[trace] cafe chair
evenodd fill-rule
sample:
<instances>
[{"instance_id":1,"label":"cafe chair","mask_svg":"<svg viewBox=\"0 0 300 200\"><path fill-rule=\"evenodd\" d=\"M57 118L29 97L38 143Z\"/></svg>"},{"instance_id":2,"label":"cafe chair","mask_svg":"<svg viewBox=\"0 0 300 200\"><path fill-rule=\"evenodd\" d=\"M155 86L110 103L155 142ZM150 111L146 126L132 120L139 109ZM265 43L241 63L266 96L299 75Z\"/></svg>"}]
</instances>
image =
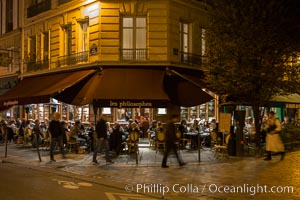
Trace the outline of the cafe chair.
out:
<instances>
[{"instance_id":1,"label":"cafe chair","mask_svg":"<svg viewBox=\"0 0 300 200\"><path fill-rule=\"evenodd\" d=\"M176 137L177 141L175 143L179 149L180 146L181 134L182 133L178 131L177 133L176 131Z\"/></svg>"},{"instance_id":2,"label":"cafe chair","mask_svg":"<svg viewBox=\"0 0 300 200\"><path fill-rule=\"evenodd\" d=\"M191 146L191 139L187 138L184 138L182 137L180 132L179 132L181 137L179 141L179 146L183 148L186 148L186 144L187 145Z\"/></svg>"},{"instance_id":3,"label":"cafe chair","mask_svg":"<svg viewBox=\"0 0 300 200\"><path fill-rule=\"evenodd\" d=\"M228 143L230 136L230 134L228 134L225 139L225 142L222 144L215 145L215 156L216 158L223 157L228 157Z\"/></svg>"},{"instance_id":4,"label":"cafe chair","mask_svg":"<svg viewBox=\"0 0 300 200\"><path fill-rule=\"evenodd\" d=\"M48 131L44 131L42 132L43 136L43 143L42 143L45 150L48 150L50 147L51 137Z\"/></svg>"},{"instance_id":5,"label":"cafe chair","mask_svg":"<svg viewBox=\"0 0 300 200\"><path fill-rule=\"evenodd\" d=\"M161 145L162 147L163 145L163 151L165 151L166 145L165 137L165 133L163 132L157 132L156 136L156 140L155 144L156 154L159 149Z\"/></svg>"},{"instance_id":6,"label":"cafe chair","mask_svg":"<svg viewBox=\"0 0 300 200\"><path fill-rule=\"evenodd\" d=\"M129 136L127 143L128 150L128 154L130 154L132 152L136 153L138 150L138 146L140 134L138 131L134 131L130 133Z\"/></svg>"},{"instance_id":7,"label":"cafe chair","mask_svg":"<svg viewBox=\"0 0 300 200\"><path fill-rule=\"evenodd\" d=\"M148 131L149 146L150 150L151 148L155 148L155 141L154 136L155 138L155 132L153 131Z\"/></svg>"},{"instance_id":8,"label":"cafe chair","mask_svg":"<svg viewBox=\"0 0 300 200\"><path fill-rule=\"evenodd\" d=\"M77 149L80 145L80 142L76 141L72 141L71 139L71 136L69 132L66 133L67 145L67 149L70 153L72 150L72 149L76 149L74 150L77 151Z\"/></svg>"}]
</instances>

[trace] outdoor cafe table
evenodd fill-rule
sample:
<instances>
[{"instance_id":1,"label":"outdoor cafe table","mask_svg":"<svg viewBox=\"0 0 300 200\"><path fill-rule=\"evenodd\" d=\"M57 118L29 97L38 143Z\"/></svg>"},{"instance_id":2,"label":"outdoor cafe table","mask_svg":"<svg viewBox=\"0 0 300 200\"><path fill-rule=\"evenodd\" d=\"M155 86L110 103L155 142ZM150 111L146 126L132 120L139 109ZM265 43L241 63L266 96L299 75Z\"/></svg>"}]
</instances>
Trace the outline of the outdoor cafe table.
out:
<instances>
[{"instance_id":1,"label":"outdoor cafe table","mask_svg":"<svg viewBox=\"0 0 300 200\"><path fill-rule=\"evenodd\" d=\"M188 132L187 134L186 132L187 138L191 139L191 147L189 148L193 149L197 149L202 146L201 145L202 141L207 137L209 137L210 133L208 132ZM201 138L198 138L199 137Z\"/></svg>"}]
</instances>

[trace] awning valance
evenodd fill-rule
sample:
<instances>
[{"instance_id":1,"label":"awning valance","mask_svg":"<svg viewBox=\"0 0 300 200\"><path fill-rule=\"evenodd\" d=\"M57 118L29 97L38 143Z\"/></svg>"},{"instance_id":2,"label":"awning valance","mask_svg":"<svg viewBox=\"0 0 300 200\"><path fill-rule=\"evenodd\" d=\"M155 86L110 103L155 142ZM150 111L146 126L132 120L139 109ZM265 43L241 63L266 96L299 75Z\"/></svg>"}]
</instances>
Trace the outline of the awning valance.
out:
<instances>
[{"instance_id":1,"label":"awning valance","mask_svg":"<svg viewBox=\"0 0 300 200\"><path fill-rule=\"evenodd\" d=\"M169 72L164 68L159 68L155 69L151 68L123 68L105 68L100 72L89 78L84 79L71 87L58 94L54 98L63 102L76 105L93 104L98 107L164 107L171 103L182 106L193 106L202 104L214 98L194 84L183 78Z\"/></svg>"},{"instance_id":2,"label":"awning valance","mask_svg":"<svg viewBox=\"0 0 300 200\"><path fill-rule=\"evenodd\" d=\"M77 83L81 80L88 76L93 74L96 70L83 70L81 71L72 71L54 74L49 74L37 76L28 77L24 77L17 85L7 92L0 96L0 105L8 106L9 105L21 105L35 103L45 103L49 102L50 97L66 88L67 88Z\"/></svg>"}]
</instances>

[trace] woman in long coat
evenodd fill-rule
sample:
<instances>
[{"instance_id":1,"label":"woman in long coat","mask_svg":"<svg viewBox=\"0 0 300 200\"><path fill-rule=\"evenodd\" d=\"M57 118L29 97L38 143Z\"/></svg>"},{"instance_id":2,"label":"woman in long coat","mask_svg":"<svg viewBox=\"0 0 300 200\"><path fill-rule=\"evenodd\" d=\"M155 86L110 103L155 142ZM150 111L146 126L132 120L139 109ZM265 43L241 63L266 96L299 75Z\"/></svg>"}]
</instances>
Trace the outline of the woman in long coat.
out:
<instances>
[{"instance_id":1,"label":"woman in long coat","mask_svg":"<svg viewBox=\"0 0 300 200\"><path fill-rule=\"evenodd\" d=\"M271 153L272 152L280 153L281 155L281 160L283 160L285 155L285 152L283 143L280 136L281 126L281 124L278 118L275 118L275 113L272 111L268 113L268 119L266 123L266 133L267 131L266 140L266 147L267 157L263 160L272 160Z\"/></svg>"}]
</instances>

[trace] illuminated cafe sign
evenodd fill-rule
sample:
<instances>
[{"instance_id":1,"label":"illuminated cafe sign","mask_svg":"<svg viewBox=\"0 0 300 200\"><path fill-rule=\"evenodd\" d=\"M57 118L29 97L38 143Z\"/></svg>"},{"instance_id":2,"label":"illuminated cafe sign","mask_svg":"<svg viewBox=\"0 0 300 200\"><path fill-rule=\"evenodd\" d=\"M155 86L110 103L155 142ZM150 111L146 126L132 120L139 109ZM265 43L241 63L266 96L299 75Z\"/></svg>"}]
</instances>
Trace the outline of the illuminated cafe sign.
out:
<instances>
[{"instance_id":1,"label":"illuminated cafe sign","mask_svg":"<svg viewBox=\"0 0 300 200\"><path fill-rule=\"evenodd\" d=\"M3 103L4 106L8 106L17 105L18 103L18 101L16 100L12 101L7 101Z\"/></svg>"},{"instance_id":2,"label":"illuminated cafe sign","mask_svg":"<svg viewBox=\"0 0 300 200\"><path fill-rule=\"evenodd\" d=\"M109 108L110 107L152 107L152 103L151 102L141 101L137 101L133 102L128 100L124 101L126 100L120 101L116 101L110 100Z\"/></svg>"}]
</instances>

